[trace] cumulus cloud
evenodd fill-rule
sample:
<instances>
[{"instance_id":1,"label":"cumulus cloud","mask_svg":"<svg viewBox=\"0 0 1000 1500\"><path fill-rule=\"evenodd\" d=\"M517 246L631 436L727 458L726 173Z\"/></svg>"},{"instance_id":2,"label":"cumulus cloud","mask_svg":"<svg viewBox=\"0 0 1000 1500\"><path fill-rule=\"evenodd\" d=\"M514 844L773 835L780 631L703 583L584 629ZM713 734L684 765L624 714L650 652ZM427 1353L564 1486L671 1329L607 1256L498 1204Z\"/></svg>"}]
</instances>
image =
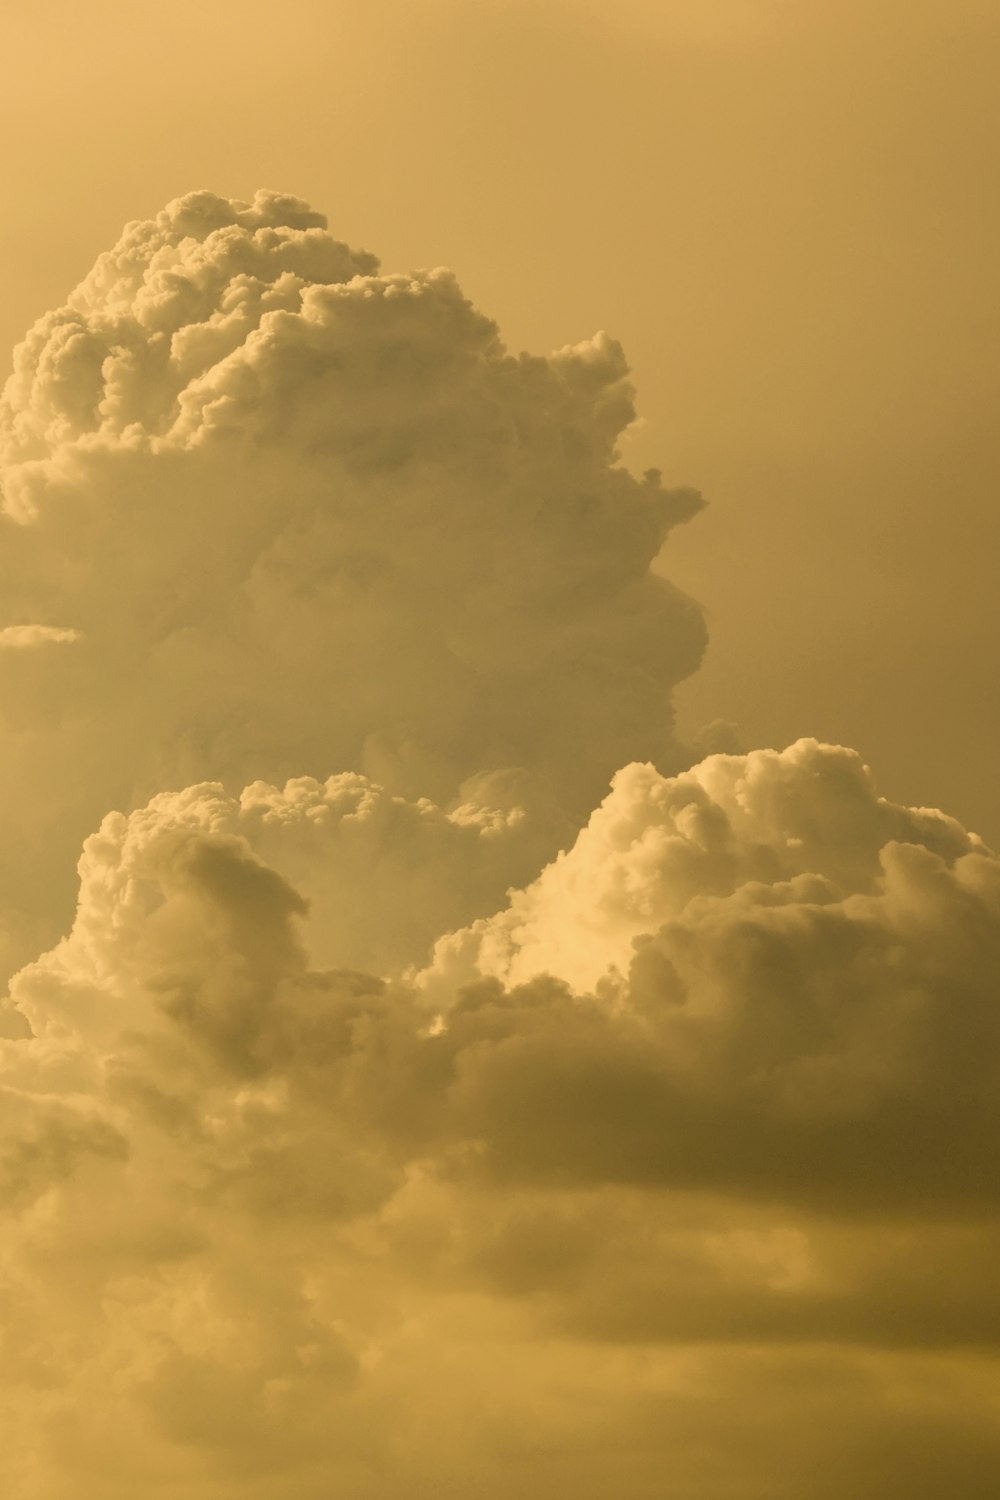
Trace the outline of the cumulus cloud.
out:
<instances>
[{"instance_id":1,"label":"cumulus cloud","mask_svg":"<svg viewBox=\"0 0 1000 1500\"><path fill-rule=\"evenodd\" d=\"M881 1492L862 1462L866 1451L900 1466L914 1495L935 1493L904 1439L930 1424L945 1473L959 1474L970 1401L973 1450L986 1455L1000 1442L982 1364L997 1348L998 1017L994 979L1000 943L1000 861L950 818L885 802L854 753L805 741L784 752L715 757L672 779L631 765L571 848L499 914L443 941L415 985L402 970L444 908L423 908L412 947L391 930L414 867L447 892L452 862L504 833L378 794L359 777L249 788L238 801L209 785L109 819L84 847L78 917L67 939L16 977L12 993L33 1035L5 1044L5 1072L56 1144L35 1155L26 1201L7 1233L11 1284L25 1338L55 1363L86 1347L70 1377L42 1387L48 1445L35 1493L61 1496L89 1472L97 1495L158 1482L166 1493L297 1495L429 1492L443 1467L459 1492L501 1463L495 1492L536 1465L596 1496L634 1444L643 1455L621 1492L643 1496L672 1463L692 1494L733 1494L731 1461L704 1466L703 1445L722 1422L749 1468L738 1494L827 1496L828 1423L852 1421L856 1468L837 1441L835 1473L861 1497ZM363 886L393 962L376 973L329 963L379 942L337 907L348 886ZM802 1427L789 1450L762 1443L775 1402ZM600 1408L592 1455L577 1451L580 1425ZM52 1325L52 1278L77 1342ZM115 1383L114 1413L93 1394ZM470 1425L454 1442L444 1414ZM898 1424L900 1380L913 1382Z\"/></svg>"},{"instance_id":2,"label":"cumulus cloud","mask_svg":"<svg viewBox=\"0 0 1000 1500\"><path fill-rule=\"evenodd\" d=\"M813 741L744 754L727 723L706 728L694 767L673 737L669 694L704 644L698 609L649 570L670 527L694 514L698 498L622 468L615 444L634 413L622 352L606 335L547 357L511 356L446 271L385 276L300 200L263 192L250 205L197 192L136 225L19 348L0 416L8 618L62 621L1 630L7 949L17 968L0 1022L0 1397L10 1425L0 1476L14 1500L312 1500L526 1494L697 1500L875 1500L891 1484L916 1500L952 1493L985 1500L1000 1451L995 1385L1000 1315L994 1268L1000 1244L1000 860L951 817L886 801L855 752Z\"/></svg>"},{"instance_id":3,"label":"cumulus cloud","mask_svg":"<svg viewBox=\"0 0 1000 1500\"><path fill-rule=\"evenodd\" d=\"M994 1108L1000 1040L994 981L1000 952L1000 862L978 839L938 812L902 808L878 797L869 772L854 752L803 740L786 751L712 757L681 776L666 779L647 766L627 767L575 843L499 915L441 940L423 985L443 1000L463 983L470 986L454 1017L460 1027L474 996L522 1015L507 1022L499 1076L485 1075L502 1161L512 1153L558 1174L724 1187L836 1204L846 1211L892 1210L897 1204L995 1208L1000 1118ZM530 1124L543 1110L549 1126L536 1141Z\"/></svg>"},{"instance_id":4,"label":"cumulus cloud","mask_svg":"<svg viewBox=\"0 0 1000 1500\"><path fill-rule=\"evenodd\" d=\"M606 973L619 976L629 968L636 940L675 918L706 919L709 908L694 898L739 898L744 906L834 905L851 894L870 894L893 845L916 845L944 858L986 853L980 841L940 811L903 808L878 797L870 771L854 751L804 740L784 750L714 755L674 778L663 777L652 765L632 764L615 774L611 793L594 813L570 850L559 855L526 890L515 894L507 911L443 941L440 960L447 966L451 953L470 955L469 974L484 973L518 981L546 971L580 987L594 987Z\"/></svg>"},{"instance_id":5,"label":"cumulus cloud","mask_svg":"<svg viewBox=\"0 0 1000 1500\"><path fill-rule=\"evenodd\" d=\"M4 596L15 618L54 618L81 636L74 651L16 670L4 652L3 745L10 769L4 814L27 854L3 881L34 914L58 889L67 917L73 852L109 808L136 806L155 792L222 778L233 792L249 781L359 771L398 795L528 812L531 850L515 873L522 882L576 830L618 765L637 756L676 766L670 690L697 665L705 639L700 610L650 568L668 532L701 506L693 491L665 489L653 470L638 480L620 464L615 444L635 414L623 353L605 334L547 356L512 355L446 270L381 275L376 259L331 237L321 216L293 197L260 192L251 205L195 192L127 230L61 307L41 319L18 348L0 408ZM46 832L21 809L46 803Z\"/></svg>"}]
</instances>

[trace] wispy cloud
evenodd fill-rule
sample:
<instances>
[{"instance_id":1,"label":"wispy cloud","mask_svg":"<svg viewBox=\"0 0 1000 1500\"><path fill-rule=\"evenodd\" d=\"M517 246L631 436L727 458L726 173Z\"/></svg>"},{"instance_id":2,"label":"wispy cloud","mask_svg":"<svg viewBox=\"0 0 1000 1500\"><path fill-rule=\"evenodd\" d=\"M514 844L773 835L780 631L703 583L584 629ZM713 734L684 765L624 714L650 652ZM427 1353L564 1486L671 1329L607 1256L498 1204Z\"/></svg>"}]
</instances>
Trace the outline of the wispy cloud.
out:
<instances>
[{"instance_id":1,"label":"wispy cloud","mask_svg":"<svg viewBox=\"0 0 1000 1500\"><path fill-rule=\"evenodd\" d=\"M23 624L0 628L0 650L28 650L51 644L68 644L78 641L81 637L81 633L75 629L34 624Z\"/></svg>"}]
</instances>

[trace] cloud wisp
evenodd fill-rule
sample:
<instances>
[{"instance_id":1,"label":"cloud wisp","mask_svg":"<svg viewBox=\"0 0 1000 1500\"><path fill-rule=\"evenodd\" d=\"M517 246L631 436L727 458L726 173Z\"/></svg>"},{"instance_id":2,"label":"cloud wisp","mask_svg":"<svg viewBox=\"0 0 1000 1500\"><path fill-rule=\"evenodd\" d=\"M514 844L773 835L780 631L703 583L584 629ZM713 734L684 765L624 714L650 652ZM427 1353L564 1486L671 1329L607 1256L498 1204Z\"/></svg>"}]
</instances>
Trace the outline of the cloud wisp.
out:
<instances>
[{"instance_id":1,"label":"cloud wisp","mask_svg":"<svg viewBox=\"0 0 1000 1500\"><path fill-rule=\"evenodd\" d=\"M80 639L80 633L74 629L34 624L10 625L0 629L0 650L29 650L49 644L70 644Z\"/></svg>"}]
</instances>

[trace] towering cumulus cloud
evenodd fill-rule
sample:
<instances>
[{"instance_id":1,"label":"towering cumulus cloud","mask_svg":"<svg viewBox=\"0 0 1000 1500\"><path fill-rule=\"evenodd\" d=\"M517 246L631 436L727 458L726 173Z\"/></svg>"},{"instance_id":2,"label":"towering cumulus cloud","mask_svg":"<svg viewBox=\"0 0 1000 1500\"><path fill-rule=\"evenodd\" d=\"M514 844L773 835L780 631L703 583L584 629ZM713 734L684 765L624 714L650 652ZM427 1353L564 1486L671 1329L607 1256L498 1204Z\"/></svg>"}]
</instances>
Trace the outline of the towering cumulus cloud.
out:
<instances>
[{"instance_id":1,"label":"towering cumulus cloud","mask_svg":"<svg viewBox=\"0 0 1000 1500\"><path fill-rule=\"evenodd\" d=\"M605 337L545 359L513 358L444 272L383 277L299 201L263 193L249 206L197 193L136 226L20 348L5 400L5 736L11 950L22 957L0 1031L0 1406L7 1419L0 1480L12 1500L373 1500L574 1496L574 1500L819 1500L993 1496L999 1459L1000 860L950 817L886 802L855 752L814 742L686 764L671 736L670 687L698 661L703 631L695 608L648 571L667 531L699 502L620 468L614 443L632 414L621 351Z\"/></svg>"},{"instance_id":2,"label":"towering cumulus cloud","mask_svg":"<svg viewBox=\"0 0 1000 1500\"><path fill-rule=\"evenodd\" d=\"M260 192L251 206L200 192L174 202L152 221L132 224L60 309L42 318L18 349L1 411L4 644L70 639L70 649L0 653L5 752L16 789L4 811L18 829L17 867L5 876L26 902L45 900L102 812L207 778L243 783L350 769L372 776L392 793L535 813L523 832L532 857L499 873L495 897L577 827L618 765L635 756L671 760L671 688L697 665L705 637L699 610L650 568L670 528L700 507L693 491L666 491L653 471L638 481L617 462L616 442L635 414L622 349L604 334L546 358L508 355L492 322L473 309L448 271L379 275L377 259L334 240L321 216L291 197Z\"/></svg>"}]
</instances>

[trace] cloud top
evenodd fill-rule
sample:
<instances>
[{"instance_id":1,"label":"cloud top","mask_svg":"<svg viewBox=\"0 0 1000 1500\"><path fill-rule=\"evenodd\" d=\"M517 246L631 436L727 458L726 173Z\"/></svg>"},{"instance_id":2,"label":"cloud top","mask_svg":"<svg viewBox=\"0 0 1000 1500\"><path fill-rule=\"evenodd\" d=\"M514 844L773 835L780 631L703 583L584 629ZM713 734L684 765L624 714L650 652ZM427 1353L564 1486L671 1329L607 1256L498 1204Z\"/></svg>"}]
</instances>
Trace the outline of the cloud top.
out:
<instances>
[{"instance_id":1,"label":"cloud top","mask_svg":"<svg viewBox=\"0 0 1000 1500\"><path fill-rule=\"evenodd\" d=\"M444 942L440 958L475 952L475 969L517 983L545 971L583 989L628 971L636 940L673 920L690 921L709 900L775 907L804 902L824 906L873 893L896 846L914 846L946 861L987 854L980 840L939 811L904 808L878 796L871 772L856 751L803 739L782 752L760 750L744 755L713 755L676 777L665 777L650 765L633 764L616 773L610 794L593 814L572 848L550 864L527 890L515 894L508 911Z\"/></svg>"}]
</instances>

